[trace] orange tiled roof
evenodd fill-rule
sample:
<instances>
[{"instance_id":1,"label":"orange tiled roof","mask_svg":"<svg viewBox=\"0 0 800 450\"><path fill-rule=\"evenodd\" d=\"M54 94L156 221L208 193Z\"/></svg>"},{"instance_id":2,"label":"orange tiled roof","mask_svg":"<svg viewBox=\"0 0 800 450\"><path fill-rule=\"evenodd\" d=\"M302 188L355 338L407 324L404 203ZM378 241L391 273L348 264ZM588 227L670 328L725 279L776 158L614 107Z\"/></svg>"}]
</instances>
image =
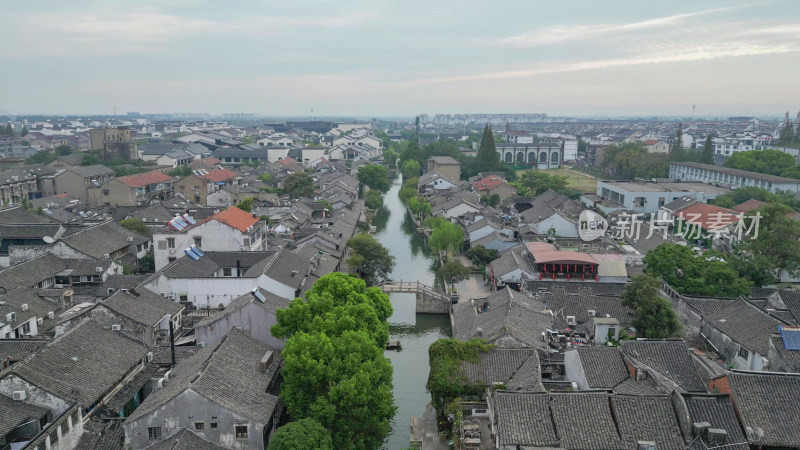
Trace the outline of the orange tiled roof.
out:
<instances>
[{"instance_id":1,"label":"orange tiled roof","mask_svg":"<svg viewBox=\"0 0 800 450\"><path fill-rule=\"evenodd\" d=\"M141 187L152 184L160 183L173 180L172 178L160 171L154 170L154 171L120 177L115 179L133 188Z\"/></svg>"},{"instance_id":2,"label":"orange tiled roof","mask_svg":"<svg viewBox=\"0 0 800 450\"><path fill-rule=\"evenodd\" d=\"M205 164L211 166L212 166L216 165L220 163L220 159L213 157L208 157L199 160L195 160L190 163L193 164Z\"/></svg>"},{"instance_id":3,"label":"orange tiled roof","mask_svg":"<svg viewBox=\"0 0 800 450\"><path fill-rule=\"evenodd\" d=\"M237 174L229 170L219 168L221 169L214 169L210 171L206 174L201 176L200 178L214 183L226 181L235 178Z\"/></svg>"},{"instance_id":4,"label":"orange tiled roof","mask_svg":"<svg viewBox=\"0 0 800 450\"><path fill-rule=\"evenodd\" d=\"M472 183L472 185L475 189L479 191L490 190L496 187L506 181L503 178L496 175L493 175Z\"/></svg>"},{"instance_id":5,"label":"orange tiled roof","mask_svg":"<svg viewBox=\"0 0 800 450\"><path fill-rule=\"evenodd\" d=\"M224 223L241 231L244 232L251 226L257 223L260 220L251 214L235 206L232 206L210 217L202 222L204 223L210 220L215 220Z\"/></svg>"},{"instance_id":6,"label":"orange tiled roof","mask_svg":"<svg viewBox=\"0 0 800 450\"><path fill-rule=\"evenodd\" d=\"M740 204L735 206L734 209L739 212L748 212L759 208L766 203L755 199L750 199Z\"/></svg>"},{"instance_id":7,"label":"orange tiled roof","mask_svg":"<svg viewBox=\"0 0 800 450\"><path fill-rule=\"evenodd\" d=\"M681 217L688 222L699 224L704 230L713 231L725 227L738 221L740 216L738 212L713 205L703 203L699 203L690 206L678 212L677 217Z\"/></svg>"},{"instance_id":8,"label":"orange tiled roof","mask_svg":"<svg viewBox=\"0 0 800 450\"><path fill-rule=\"evenodd\" d=\"M659 140L654 139L650 139L642 142L645 145L649 146L654 145L660 142Z\"/></svg>"},{"instance_id":9,"label":"orange tiled roof","mask_svg":"<svg viewBox=\"0 0 800 450\"><path fill-rule=\"evenodd\" d=\"M289 156L286 157L281 159L278 162L284 165L287 165L292 163L296 163L298 161L293 158Z\"/></svg>"}]
</instances>

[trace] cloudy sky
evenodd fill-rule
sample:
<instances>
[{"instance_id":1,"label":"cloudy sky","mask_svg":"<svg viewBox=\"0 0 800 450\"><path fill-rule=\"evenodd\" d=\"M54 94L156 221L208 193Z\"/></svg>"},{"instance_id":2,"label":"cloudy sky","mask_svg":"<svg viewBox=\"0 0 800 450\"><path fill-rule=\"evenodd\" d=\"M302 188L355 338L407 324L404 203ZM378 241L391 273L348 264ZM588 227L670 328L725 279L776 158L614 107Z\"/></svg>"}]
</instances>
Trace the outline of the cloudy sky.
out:
<instances>
[{"instance_id":1,"label":"cloudy sky","mask_svg":"<svg viewBox=\"0 0 800 450\"><path fill-rule=\"evenodd\" d=\"M631 1L481 1L435 2L427 0L247 1L140 1L132 2L46 0L19 3L2 11L5 19L0 30L1 83L0 112L27 113L111 113L115 105L118 112L244 112L275 115L315 115L395 116L421 113L544 112L553 115L688 115L695 103L698 115L777 114L800 107L800 9L797 0L762 2L676 0L653 2Z\"/></svg>"}]
</instances>

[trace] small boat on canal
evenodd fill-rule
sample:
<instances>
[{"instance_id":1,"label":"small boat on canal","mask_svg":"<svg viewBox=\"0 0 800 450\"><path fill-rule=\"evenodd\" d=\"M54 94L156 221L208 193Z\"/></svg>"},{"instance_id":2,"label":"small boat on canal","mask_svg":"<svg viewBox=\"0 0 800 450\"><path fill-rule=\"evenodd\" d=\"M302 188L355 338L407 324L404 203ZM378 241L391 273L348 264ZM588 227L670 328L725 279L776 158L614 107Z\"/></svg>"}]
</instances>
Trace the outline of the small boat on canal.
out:
<instances>
[{"instance_id":1,"label":"small boat on canal","mask_svg":"<svg viewBox=\"0 0 800 450\"><path fill-rule=\"evenodd\" d=\"M400 350L402 349L401 342L398 340L391 340L387 342L386 347L385 345L386 350Z\"/></svg>"}]
</instances>

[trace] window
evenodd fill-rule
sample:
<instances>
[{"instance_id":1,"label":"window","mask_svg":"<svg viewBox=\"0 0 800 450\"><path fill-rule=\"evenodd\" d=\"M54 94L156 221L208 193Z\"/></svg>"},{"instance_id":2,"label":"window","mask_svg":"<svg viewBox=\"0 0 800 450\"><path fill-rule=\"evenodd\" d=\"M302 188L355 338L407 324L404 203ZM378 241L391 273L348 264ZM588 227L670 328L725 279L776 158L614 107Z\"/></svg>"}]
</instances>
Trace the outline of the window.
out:
<instances>
[{"instance_id":1,"label":"window","mask_svg":"<svg viewBox=\"0 0 800 450\"><path fill-rule=\"evenodd\" d=\"M199 248L201 247L202 239L201 237L194 237L194 245Z\"/></svg>"},{"instance_id":2,"label":"window","mask_svg":"<svg viewBox=\"0 0 800 450\"><path fill-rule=\"evenodd\" d=\"M215 422L211 422L210 424L210 428L212 429L216 429L218 428L218 424Z\"/></svg>"},{"instance_id":3,"label":"window","mask_svg":"<svg viewBox=\"0 0 800 450\"><path fill-rule=\"evenodd\" d=\"M236 439L248 439L248 426L246 425L235 425L235 431Z\"/></svg>"},{"instance_id":4,"label":"window","mask_svg":"<svg viewBox=\"0 0 800 450\"><path fill-rule=\"evenodd\" d=\"M232 276L232 269L230 268L223 268L223 276L229 277Z\"/></svg>"},{"instance_id":5,"label":"window","mask_svg":"<svg viewBox=\"0 0 800 450\"><path fill-rule=\"evenodd\" d=\"M188 295L180 295L179 300L180 298L180 302L188 302Z\"/></svg>"},{"instance_id":6,"label":"window","mask_svg":"<svg viewBox=\"0 0 800 450\"><path fill-rule=\"evenodd\" d=\"M174 257L168 257L168 263L170 263L176 260L176 258Z\"/></svg>"},{"instance_id":7,"label":"window","mask_svg":"<svg viewBox=\"0 0 800 450\"><path fill-rule=\"evenodd\" d=\"M175 239L173 238L167 238L167 240L168 248L173 249L175 248Z\"/></svg>"},{"instance_id":8,"label":"window","mask_svg":"<svg viewBox=\"0 0 800 450\"><path fill-rule=\"evenodd\" d=\"M250 245L250 239L248 238L244 238L243 240L243 244L245 247L249 247Z\"/></svg>"},{"instance_id":9,"label":"window","mask_svg":"<svg viewBox=\"0 0 800 450\"><path fill-rule=\"evenodd\" d=\"M28 334L30 333L30 321L23 323L22 328L22 333L27 335Z\"/></svg>"},{"instance_id":10,"label":"window","mask_svg":"<svg viewBox=\"0 0 800 450\"><path fill-rule=\"evenodd\" d=\"M104 189L103 191L103 195L107 196L108 194L109 196L109 191L108 189Z\"/></svg>"},{"instance_id":11,"label":"window","mask_svg":"<svg viewBox=\"0 0 800 450\"><path fill-rule=\"evenodd\" d=\"M153 440L160 440L161 438L161 427L149 427L148 430L148 439Z\"/></svg>"},{"instance_id":12,"label":"window","mask_svg":"<svg viewBox=\"0 0 800 450\"><path fill-rule=\"evenodd\" d=\"M749 351L743 347L740 347L738 354L738 356L746 360L749 358Z\"/></svg>"},{"instance_id":13,"label":"window","mask_svg":"<svg viewBox=\"0 0 800 450\"><path fill-rule=\"evenodd\" d=\"M195 422L194 425L196 431L203 431L205 427L205 423L203 422Z\"/></svg>"}]
</instances>

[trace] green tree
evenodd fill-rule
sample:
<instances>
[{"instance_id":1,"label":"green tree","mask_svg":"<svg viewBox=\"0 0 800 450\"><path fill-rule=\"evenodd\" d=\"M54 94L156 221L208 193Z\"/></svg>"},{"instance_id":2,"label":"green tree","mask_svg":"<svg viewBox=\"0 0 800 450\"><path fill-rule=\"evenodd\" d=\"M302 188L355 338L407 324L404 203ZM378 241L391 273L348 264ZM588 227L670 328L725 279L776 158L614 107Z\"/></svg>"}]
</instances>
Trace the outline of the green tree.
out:
<instances>
[{"instance_id":1,"label":"green tree","mask_svg":"<svg viewBox=\"0 0 800 450\"><path fill-rule=\"evenodd\" d=\"M255 199L254 197L248 197L243 199L238 203L235 206L247 212L251 212L254 205Z\"/></svg>"},{"instance_id":2,"label":"green tree","mask_svg":"<svg viewBox=\"0 0 800 450\"><path fill-rule=\"evenodd\" d=\"M314 195L315 185L313 178L308 173L302 172L296 172L287 177L284 182L283 191L288 194L293 198L311 197Z\"/></svg>"},{"instance_id":3,"label":"green tree","mask_svg":"<svg viewBox=\"0 0 800 450\"><path fill-rule=\"evenodd\" d=\"M379 191L375 190L371 190L366 194L365 199L365 207L372 209L376 209L380 208L383 204L383 199Z\"/></svg>"},{"instance_id":4,"label":"green tree","mask_svg":"<svg viewBox=\"0 0 800 450\"><path fill-rule=\"evenodd\" d=\"M26 159L25 164L46 164L54 160L56 157L55 155L46 151L40 151L32 156Z\"/></svg>"},{"instance_id":5,"label":"green tree","mask_svg":"<svg viewBox=\"0 0 800 450\"><path fill-rule=\"evenodd\" d=\"M421 169L420 163L416 160L411 160L405 161L402 167L402 171L404 178L408 178L419 177Z\"/></svg>"},{"instance_id":6,"label":"green tree","mask_svg":"<svg viewBox=\"0 0 800 450\"><path fill-rule=\"evenodd\" d=\"M192 173L191 167L187 164L183 164L166 173L170 176L175 177L183 177L187 176Z\"/></svg>"},{"instance_id":7,"label":"green tree","mask_svg":"<svg viewBox=\"0 0 800 450\"><path fill-rule=\"evenodd\" d=\"M476 164L484 171L494 171L499 170L501 166L499 154L497 153L493 133L491 127L487 124L484 129L482 138L478 150Z\"/></svg>"},{"instance_id":8,"label":"green tree","mask_svg":"<svg viewBox=\"0 0 800 450\"><path fill-rule=\"evenodd\" d=\"M412 159L415 160L422 165L425 161L424 155L422 150L416 141L411 141L406 143L404 150L400 154L399 162L401 166L407 161Z\"/></svg>"},{"instance_id":9,"label":"green tree","mask_svg":"<svg viewBox=\"0 0 800 450\"><path fill-rule=\"evenodd\" d=\"M669 168L669 155L648 153L647 148L640 142L627 142L622 144L617 144L611 145L606 148L600 168L609 175L626 179L639 178L662 178L668 176Z\"/></svg>"},{"instance_id":10,"label":"green tree","mask_svg":"<svg viewBox=\"0 0 800 450\"><path fill-rule=\"evenodd\" d=\"M499 258L499 252L495 249L488 249L481 245L476 246L471 248L466 252L466 256L472 261L473 265L480 267L483 267L487 265L492 261Z\"/></svg>"},{"instance_id":11,"label":"green tree","mask_svg":"<svg viewBox=\"0 0 800 450\"><path fill-rule=\"evenodd\" d=\"M454 281L462 280L468 278L470 273L470 269L464 265L458 258L451 258L437 269L436 274L446 283L451 283Z\"/></svg>"},{"instance_id":12,"label":"green tree","mask_svg":"<svg viewBox=\"0 0 800 450\"><path fill-rule=\"evenodd\" d=\"M129 230L144 236L152 236L152 231L141 219L132 217L130 218L124 219L119 222L120 225Z\"/></svg>"},{"instance_id":13,"label":"green tree","mask_svg":"<svg viewBox=\"0 0 800 450\"><path fill-rule=\"evenodd\" d=\"M779 136L778 145L789 145L793 143L794 137L794 130L791 122L787 121L784 126L781 130Z\"/></svg>"},{"instance_id":14,"label":"green tree","mask_svg":"<svg viewBox=\"0 0 800 450\"><path fill-rule=\"evenodd\" d=\"M28 135L29 131L27 128L27 126L23 126L22 130L21 131L20 137L26 137L24 136Z\"/></svg>"},{"instance_id":15,"label":"green tree","mask_svg":"<svg viewBox=\"0 0 800 450\"><path fill-rule=\"evenodd\" d=\"M657 339L669 338L675 336L680 328L680 322L670 302L658 294L661 283L659 279L648 275L634 276L631 281L621 292L622 304L631 308L635 311L635 318L632 323L639 337Z\"/></svg>"},{"instance_id":16,"label":"green tree","mask_svg":"<svg viewBox=\"0 0 800 450\"><path fill-rule=\"evenodd\" d=\"M298 418L313 418L331 432L335 449L374 449L379 447L390 428L389 421L396 411L392 395L392 366L385 357L383 346L378 347L365 331L348 330L338 335L331 336L319 331L299 332L288 339L282 352L283 359L281 397L291 415Z\"/></svg>"},{"instance_id":17,"label":"green tree","mask_svg":"<svg viewBox=\"0 0 800 450\"><path fill-rule=\"evenodd\" d=\"M65 156L71 154L74 150L70 145L66 144L61 144L55 148L55 152L56 156Z\"/></svg>"},{"instance_id":18,"label":"green tree","mask_svg":"<svg viewBox=\"0 0 800 450\"><path fill-rule=\"evenodd\" d=\"M671 243L664 243L652 250L644 257L645 273L652 276L659 277L683 294L723 297L736 297L749 294L750 281L741 277L733 265L728 262L729 257L711 249L697 256L690 247Z\"/></svg>"},{"instance_id":19,"label":"green tree","mask_svg":"<svg viewBox=\"0 0 800 450\"><path fill-rule=\"evenodd\" d=\"M395 168L397 163L398 155L390 145L385 144L385 148L383 154L383 159L384 163L391 169Z\"/></svg>"},{"instance_id":20,"label":"green tree","mask_svg":"<svg viewBox=\"0 0 800 450\"><path fill-rule=\"evenodd\" d=\"M526 189L529 194L533 196L538 196L550 189L556 192L561 193L567 191L567 181L566 177L558 175L551 175L545 171L533 170L527 170L521 175L517 184Z\"/></svg>"},{"instance_id":21,"label":"green tree","mask_svg":"<svg viewBox=\"0 0 800 450\"><path fill-rule=\"evenodd\" d=\"M5 130L5 135L12 136L12 137L15 136L15 133L13 128L10 122L8 122L6 127Z\"/></svg>"},{"instance_id":22,"label":"green tree","mask_svg":"<svg viewBox=\"0 0 800 450\"><path fill-rule=\"evenodd\" d=\"M390 186L390 182L388 176L388 170L385 166L372 164L370 165L365 165L358 168L357 177L361 184L378 191L385 192L389 190Z\"/></svg>"},{"instance_id":23,"label":"green tree","mask_svg":"<svg viewBox=\"0 0 800 450\"><path fill-rule=\"evenodd\" d=\"M264 183L268 183L271 181L271 177L269 173L268 172L264 172L264 173L258 175L257 179Z\"/></svg>"},{"instance_id":24,"label":"green tree","mask_svg":"<svg viewBox=\"0 0 800 450\"><path fill-rule=\"evenodd\" d=\"M305 299L297 298L289 303L289 307L276 312L276 323L270 331L277 338L287 338L299 332L310 333L314 331L324 332L329 337L338 336L345 330L365 331L378 346L383 347L388 340L389 335L387 319L393 311L389 296L376 287L367 287L364 280L341 273L336 272L324 276L318 280L306 294Z\"/></svg>"},{"instance_id":25,"label":"green tree","mask_svg":"<svg viewBox=\"0 0 800 450\"><path fill-rule=\"evenodd\" d=\"M275 433L270 439L268 450L287 450L308 449L333 450L333 442L330 432L314 419L309 418L305 418L294 422L291 422L277 429Z\"/></svg>"},{"instance_id":26,"label":"green tree","mask_svg":"<svg viewBox=\"0 0 800 450\"><path fill-rule=\"evenodd\" d=\"M428 241L431 249L437 252L445 251L447 255L451 256L457 254L464 241L464 232L461 226L445 220L441 220L436 222L432 230Z\"/></svg>"},{"instance_id":27,"label":"green tree","mask_svg":"<svg viewBox=\"0 0 800 450\"><path fill-rule=\"evenodd\" d=\"M704 145L701 158L699 162L706 164L714 164L714 151L713 140L711 135L707 135Z\"/></svg>"},{"instance_id":28,"label":"green tree","mask_svg":"<svg viewBox=\"0 0 800 450\"><path fill-rule=\"evenodd\" d=\"M86 153L85 155L84 153L82 160L81 165L86 166L96 165L101 164L104 162L101 160L96 156L92 154Z\"/></svg>"},{"instance_id":29,"label":"green tree","mask_svg":"<svg viewBox=\"0 0 800 450\"><path fill-rule=\"evenodd\" d=\"M683 133L682 122L679 122L678 128L676 132L676 140L675 144L672 149L671 153L676 155L686 151L685 150L683 144Z\"/></svg>"},{"instance_id":30,"label":"green tree","mask_svg":"<svg viewBox=\"0 0 800 450\"><path fill-rule=\"evenodd\" d=\"M776 150L767 149L765 150L756 150L736 152L725 161L724 166L729 168L752 171L772 175L780 175L796 166L795 159L789 154Z\"/></svg>"},{"instance_id":31,"label":"green tree","mask_svg":"<svg viewBox=\"0 0 800 450\"><path fill-rule=\"evenodd\" d=\"M793 140L793 142L796 146L796 144L800 144L800 123L799 121L797 125L795 128L795 132Z\"/></svg>"},{"instance_id":32,"label":"green tree","mask_svg":"<svg viewBox=\"0 0 800 450\"><path fill-rule=\"evenodd\" d=\"M395 259L383 245L382 245L369 234L360 233L348 240L347 245L350 250L351 255L346 262L352 271L357 274L370 286L377 284L385 280L394 268L395 264Z\"/></svg>"},{"instance_id":33,"label":"green tree","mask_svg":"<svg viewBox=\"0 0 800 450\"><path fill-rule=\"evenodd\" d=\"M500 198L499 194L493 194L491 195L482 197L481 200L484 204L488 206L493 207L497 206L500 202Z\"/></svg>"},{"instance_id":34,"label":"green tree","mask_svg":"<svg viewBox=\"0 0 800 450\"><path fill-rule=\"evenodd\" d=\"M800 223L791 216L795 213L790 207L777 203L768 203L757 210L749 212L744 222L746 229L753 225L758 227L757 237L754 233L735 242L733 246L734 264L741 275L749 279L757 286L761 286L778 282L781 269L791 276L797 276L800 272ZM756 213L760 215L757 223L754 217Z\"/></svg>"}]
</instances>

